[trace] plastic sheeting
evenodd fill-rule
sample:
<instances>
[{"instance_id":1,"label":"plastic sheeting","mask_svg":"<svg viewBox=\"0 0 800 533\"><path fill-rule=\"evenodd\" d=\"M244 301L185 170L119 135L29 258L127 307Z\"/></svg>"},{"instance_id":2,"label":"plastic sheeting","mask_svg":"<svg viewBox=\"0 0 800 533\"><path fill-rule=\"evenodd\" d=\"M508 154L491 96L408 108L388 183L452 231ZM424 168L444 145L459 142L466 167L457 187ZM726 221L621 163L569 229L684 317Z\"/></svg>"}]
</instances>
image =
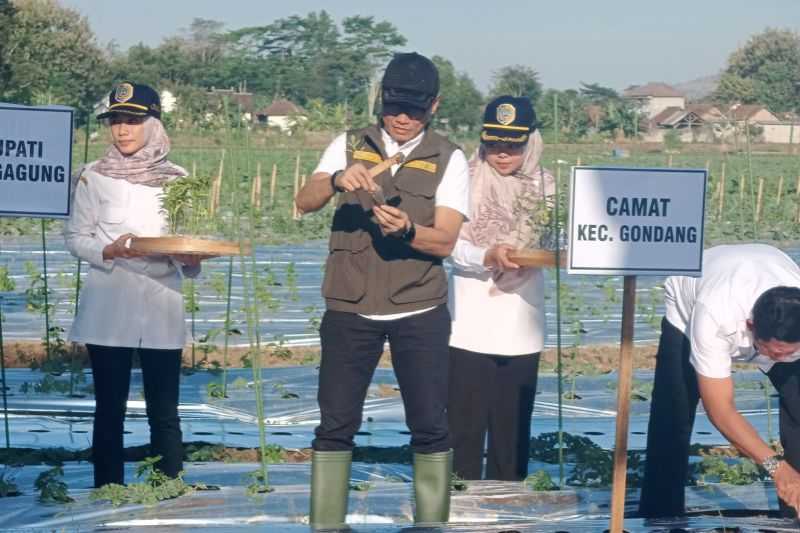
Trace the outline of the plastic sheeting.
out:
<instances>
[{"instance_id":1,"label":"plastic sheeting","mask_svg":"<svg viewBox=\"0 0 800 533\"><path fill-rule=\"evenodd\" d=\"M68 505L43 505L34 500L33 481L45 467L28 466L10 471L24 495L0 500L0 530L56 529L67 530L146 528L151 531L190 530L211 528L288 532L307 531L309 464L270 465L270 481L276 491L253 499L246 495L247 475L259 468L254 464L187 463L187 481L218 485L222 490L199 492L151 507L131 506L116 508L87 500L92 479L91 465L70 463L65 466L65 479L76 502ZM469 482L467 491L453 494L452 523L441 531L600 532L608 528L610 490L571 490L534 494L523 483ZM207 384L222 378L206 372L182 377L180 409L185 442L199 440L231 446L258 446L258 432L250 370L232 370L228 399L208 398ZM41 379L42 373L16 369L9 371L12 446L19 447L65 447L79 450L90 446L92 397L70 398L56 394L19 394L21 383ZM746 531L795 531L794 524L767 518L722 518L720 512L762 513L777 508L773 486L760 484L741 487L711 485L687 489L688 506L691 511L709 514L678 522L647 523L634 519L625 520L627 531L713 531L723 525ZM268 422L267 441L293 449L309 446L317 419L316 391L317 370L313 367L264 368L264 395ZM349 521L357 531L391 532L410 525L412 515L410 465L355 463L352 476L354 482L369 481L369 491L350 491ZM564 431L587 436L605 448L611 448L614 429L615 375L579 378L575 389L580 398L565 402ZM369 390L362 428L356 438L358 446L401 446L409 441L393 371L379 368ZM739 406L761 433L777 429L774 398L768 411L766 391L756 388L766 379L759 372L736 373ZM141 394L141 374L133 374L126 426L126 446L145 444L149 437ZM533 420L533 434L556 430L556 381L553 375L542 375ZM648 403L640 400L632 403L631 448L644 448ZM700 412L692 441L722 445L723 439ZM558 466L531 461L530 470L545 469L556 479ZM637 491L628 492L628 511L636 509ZM636 375L643 389L652 378L650 372ZM127 464L127 480L132 482L134 465Z\"/></svg>"},{"instance_id":2,"label":"plastic sheeting","mask_svg":"<svg viewBox=\"0 0 800 533\"><path fill-rule=\"evenodd\" d=\"M327 243L317 241L305 244L276 246L257 246L255 250L258 273L263 281L271 274L274 282L269 288L275 301L281 305L276 310L268 310L266 305L262 306L260 330L264 340L282 339L289 345L303 345L318 344L318 337L310 319L320 316L325 304L320 293ZM602 287L607 278L584 276L562 276L562 281L580 297L581 321L584 331L580 336L580 344L619 342L622 278L611 278L609 288ZM42 337L44 327L42 317L26 311L24 290L28 287L29 279L25 272L25 262L30 261L41 271L41 246L36 239L18 239L3 243L0 253L0 264L7 266L17 287L13 293L0 293L3 300L3 311L7 318L4 328L5 338L36 340ZM63 240L52 235L48 244L48 279L56 301L55 324L69 329L73 310L74 288L70 288L76 271L76 260L64 249ZM210 282L213 278L227 275L228 258L219 258L204 262L204 273L196 282L199 310L196 315L197 338L214 329L224 327L226 301L212 290ZM640 305L637 311L637 343L654 342L658 334L647 322L648 315L663 313L659 289L654 289L659 302L651 303L651 289L664 281L659 277L642 277L639 282ZM234 260L232 306L232 323L244 333L246 320L241 310L243 304L242 281L238 260ZM546 303L549 327L547 346L555 345L555 301L550 297ZM562 332L562 342L566 345L576 341L575 335L566 325ZM547 294L555 294L553 276L547 276ZM607 303L609 291L615 295L616 303ZM233 339L233 343L246 344L246 338ZM295 281L289 281L290 264ZM88 266L82 266L82 276L86 275Z\"/></svg>"},{"instance_id":3,"label":"plastic sheeting","mask_svg":"<svg viewBox=\"0 0 800 533\"><path fill-rule=\"evenodd\" d=\"M228 399L209 398L206 388L210 382L220 382L221 376L203 372L181 377L181 413L184 441L204 441L242 447L258 446L257 420L251 370L234 369L229 372ZM9 397L9 409L12 414L11 443L18 447L63 447L78 449L89 447L94 402L90 394L84 398L69 398L62 394L22 394L18 391L23 383L39 381L43 373L11 368L7 373L8 385L13 395ZM316 367L267 368L262 370L268 441L289 448L309 447L319 417L316 397L318 373ZM615 428L616 404L616 374L577 377L576 392L579 398L564 402L564 431L588 437L606 449L612 448ZM361 429L355 438L359 446L399 446L407 443L409 438L395 376L391 369L378 368L369 389ZM735 373L737 406L762 435L775 437L778 431L777 401L766 377L757 371ZM557 431L557 381L554 375L544 374L540 376L532 425L533 434ZM134 370L128 406L126 445L130 446L148 443L149 436L142 396L141 372ZM629 449L645 449L649 405L648 401L631 401ZM696 419L692 442L710 445L718 445L727 443L700 410ZM636 372L636 387L646 391L652 382L652 372ZM86 380L91 383L91 374L87 373ZM767 383L766 391L760 387Z\"/></svg>"},{"instance_id":4,"label":"plastic sheeting","mask_svg":"<svg viewBox=\"0 0 800 533\"><path fill-rule=\"evenodd\" d=\"M259 467L255 464L212 464L193 463L187 465L186 481L216 485L221 490L201 491L151 507L132 505L115 508L104 502L90 502L88 486L91 482L91 465L71 463L65 467L65 478L75 503L64 505L46 505L36 502L32 489L33 479L46 467L27 467L18 473L17 481L24 495L0 500L0 528L5 531L14 529L85 530L100 528L124 529L146 527L151 531L165 531L178 527L184 530L211 528L265 530L273 532L307 531L310 471L309 464L270 466L270 483L275 490L269 494L252 497L245 495L245 477ZM600 532L607 528L610 490L572 490L534 493L521 482L469 482L466 491L452 493L451 523L441 531ZM758 484L745 487L714 485L687 490L687 507L692 514L706 514L681 521L649 521L630 519L625 521L626 531L713 531L720 526L739 527L741 531L796 531L798 526L790 521L760 517L727 518L720 515L723 508L727 514L766 514L767 509L777 509L773 487ZM368 490L350 490L348 522L357 531L393 532L411 524L413 515L410 467L397 465L368 465L356 463L353 468L352 482L369 482ZM628 491L625 510L632 512L637 504L638 492ZM133 478L129 466L128 479Z\"/></svg>"}]
</instances>

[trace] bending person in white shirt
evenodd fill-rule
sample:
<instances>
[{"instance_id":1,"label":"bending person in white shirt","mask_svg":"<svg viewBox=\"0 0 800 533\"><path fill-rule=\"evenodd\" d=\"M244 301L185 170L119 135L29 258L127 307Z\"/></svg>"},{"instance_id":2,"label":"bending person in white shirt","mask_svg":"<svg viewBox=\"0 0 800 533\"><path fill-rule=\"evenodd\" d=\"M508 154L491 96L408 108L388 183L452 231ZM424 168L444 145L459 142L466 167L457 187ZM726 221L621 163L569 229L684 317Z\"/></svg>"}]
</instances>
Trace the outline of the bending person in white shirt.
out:
<instances>
[{"instance_id":1,"label":"bending person in white shirt","mask_svg":"<svg viewBox=\"0 0 800 533\"><path fill-rule=\"evenodd\" d=\"M454 472L464 479L481 479L487 438L486 479L521 480L527 476L531 419L536 391L540 353L544 344L545 318L543 272L537 268L520 268L508 259L508 252L516 248L538 247L547 228L548 204L552 202L555 186L553 177L538 165L543 146L532 105L527 98L502 96L487 104L480 146L470 161L471 183L470 219L462 227L452 258L455 267L450 280L450 308L452 319L448 416L454 451Z\"/></svg>"},{"instance_id":2,"label":"bending person in white shirt","mask_svg":"<svg viewBox=\"0 0 800 533\"><path fill-rule=\"evenodd\" d=\"M91 360L96 402L92 443L95 486L124 483L123 427L129 388L133 351L139 351L148 419L151 432L151 456L162 456L156 467L173 478L182 470L182 437L177 409L181 356L185 341L184 304L182 290L182 275L195 276L200 272L200 256L145 257L126 246L132 236L159 236L165 233L166 223L160 200L164 183L188 175L184 169L167 161L170 143L160 119L159 95L150 87L127 82L120 84L109 94L109 111L98 115L98 119L108 119L113 142L104 157L84 168L75 185L71 215L64 232L67 247L73 255L89 263L91 268L80 296L78 311L69 334L69 340L86 344Z\"/></svg>"},{"instance_id":3,"label":"bending person in white shirt","mask_svg":"<svg viewBox=\"0 0 800 533\"><path fill-rule=\"evenodd\" d=\"M648 429L646 467L639 514L644 517L678 516L685 513L685 486L687 482L689 447L698 399L702 399L705 410L712 423L742 454L756 462L774 479L783 514L790 517L800 505L800 335L800 268L783 252L766 244L715 246L704 252L702 278L670 277L665 284L666 315L663 319L656 364L654 389ZM768 376L780 395L780 435L785 457L777 454L736 409L731 368L734 362L754 363Z\"/></svg>"}]
</instances>

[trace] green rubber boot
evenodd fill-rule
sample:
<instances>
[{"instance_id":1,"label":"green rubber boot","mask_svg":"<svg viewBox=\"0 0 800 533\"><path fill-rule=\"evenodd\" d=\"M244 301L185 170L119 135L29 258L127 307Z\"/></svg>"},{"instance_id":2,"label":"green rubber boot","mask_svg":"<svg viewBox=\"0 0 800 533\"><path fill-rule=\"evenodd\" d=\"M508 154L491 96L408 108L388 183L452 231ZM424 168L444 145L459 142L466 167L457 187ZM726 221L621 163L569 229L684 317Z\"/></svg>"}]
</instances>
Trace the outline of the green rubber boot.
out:
<instances>
[{"instance_id":1,"label":"green rubber boot","mask_svg":"<svg viewBox=\"0 0 800 533\"><path fill-rule=\"evenodd\" d=\"M310 509L310 524L313 530L346 530L345 519L347 511L349 486L351 469L352 451L313 451L312 458L311 492Z\"/></svg>"},{"instance_id":2,"label":"green rubber boot","mask_svg":"<svg viewBox=\"0 0 800 533\"><path fill-rule=\"evenodd\" d=\"M445 452L427 454L415 453L413 457L415 505L415 525L426 526L448 522L450 506L450 487L452 468L452 449Z\"/></svg>"}]
</instances>

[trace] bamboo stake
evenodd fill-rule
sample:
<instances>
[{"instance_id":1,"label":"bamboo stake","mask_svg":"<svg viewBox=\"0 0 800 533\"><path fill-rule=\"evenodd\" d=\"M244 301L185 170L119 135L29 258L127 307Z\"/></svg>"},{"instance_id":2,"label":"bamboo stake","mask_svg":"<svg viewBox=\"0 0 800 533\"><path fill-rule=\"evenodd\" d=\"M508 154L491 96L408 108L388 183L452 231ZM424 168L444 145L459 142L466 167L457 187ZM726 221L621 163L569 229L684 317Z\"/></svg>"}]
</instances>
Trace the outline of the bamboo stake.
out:
<instances>
[{"instance_id":1,"label":"bamboo stake","mask_svg":"<svg viewBox=\"0 0 800 533\"><path fill-rule=\"evenodd\" d=\"M270 187L270 206L274 206L274 202L276 186L277 174L277 165L273 163L272 171Z\"/></svg>"},{"instance_id":2,"label":"bamboo stake","mask_svg":"<svg viewBox=\"0 0 800 533\"><path fill-rule=\"evenodd\" d=\"M50 316L49 293L48 277L47 256L46 237L45 233L46 227L46 220L41 218L41 227L42 261L43 267L44 297L45 338L46 348L46 359L49 363L51 356L50 325Z\"/></svg>"},{"instance_id":3,"label":"bamboo stake","mask_svg":"<svg viewBox=\"0 0 800 533\"><path fill-rule=\"evenodd\" d=\"M719 184L719 193L718 200L719 198L718 209L718 219L722 221L724 207L725 195L725 188L726 172L725 174L726 166L724 161L721 168L721 174Z\"/></svg>"},{"instance_id":4,"label":"bamboo stake","mask_svg":"<svg viewBox=\"0 0 800 533\"><path fill-rule=\"evenodd\" d=\"M209 190L209 203L208 207L209 217L213 217L215 213L214 206L214 201L216 197L216 192L217 182L215 178L211 183Z\"/></svg>"},{"instance_id":5,"label":"bamboo stake","mask_svg":"<svg viewBox=\"0 0 800 533\"><path fill-rule=\"evenodd\" d=\"M782 174L779 178L778 189L777 194L776 205L780 205L782 197L784 182L784 177Z\"/></svg>"},{"instance_id":6,"label":"bamboo stake","mask_svg":"<svg viewBox=\"0 0 800 533\"><path fill-rule=\"evenodd\" d=\"M262 189L261 166L260 161L257 165L257 175L258 181L257 194L258 201L257 203L259 208L261 205Z\"/></svg>"},{"instance_id":7,"label":"bamboo stake","mask_svg":"<svg viewBox=\"0 0 800 533\"><path fill-rule=\"evenodd\" d=\"M224 169L225 150L223 149L220 161L219 169L217 179L217 183L215 191L214 206L215 207L214 212L218 211L220 204L220 200L222 181Z\"/></svg>"},{"instance_id":8,"label":"bamboo stake","mask_svg":"<svg viewBox=\"0 0 800 533\"><path fill-rule=\"evenodd\" d=\"M219 205L221 183L224 167L225 150L223 149L221 156L218 173L217 177L212 182L209 194L209 215L213 217L217 212Z\"/></svg>"},{"instance_id":9,"label":"bamboo stake","mask_svg":"<svg viewBox=\"0 0 800 533\"><path fill-rule=\"evenodd\" d=\"M796 195L797 210L796 222L800 223L800 175L798 175L797 179L795 197Z\"/></svg>"},{"instance_id":10,"label":"bamboo stake","mask_svg":"<svg viewBox=\"0 0 800 533\"><path fill-rule=\"evenodd\" d=\"M292 209L291 213L294 220L298 219L299 214L294 200L299 190L300 170L300 154L298 154L296 158L293 187L292 202Z\"/></svg>"},{"instance_id":11,"label":"bamboo stake","mask_svg":"<svg viewBox=\"0 0 800 533\"><path fill-rule=\"evenodd\" d=\"M559 488L564 489L564 457L563 434L563 378L561 322L562 318L561 307L561 285L560 268L555 267L556 295L556 362L558 402L558 448L559 470ZM556 241L555 245L556 263L559 266L561 261L559 215L559 190L561 179L561 165L558 164L555 180L555 199L553 207L553 229Z\"/></svg>"},{"instance_id":12,"label":"bamboo stake","mask_svg":"<svg viewBox=\"0 0 800 533\"><path fill-rule=\"evenodd\" d=\"M299 176L295 185L295 194L292 201L293 205L293 216L294 220L298 220L301 218L301 214L294 200L296 197L299 191L305 184L306 178L305 174Z\"/></svg>"},{"instance_id":13,"label":"bamboo stake","mask_svg":"<svg viewBox=\"0 0 800 533\"><path fill-rule=\"evenodd\" d=\"M673 157L671 153L668 158L668 167L671 168L672 168L673 164Z\"/></svg>"},{"instance_id":14,"label":"bamboo stake","mask_svg":"<svg viewBox=\"0 0 800 533\"><path fill-rule=\"evenodd\" d=\"M744 176L740 176L739 189L740 202L743 202L744 198L745 188L745 181Z\"/></svg>"},{"instance_id":15,"label":"bamboo stake","mask_svg":"<svg viewBox=\"0 0 800 533\"><path fill-rule=\"evenodd\" d=\"M261 205L261 166L260 161L257 165L256 174L252 181L251 188L251 204L255 209L260 209Z\"/></svg>"},{"instance_id":16,"label":"bamboo stake","mask_svg":"<svg viewBox=\"0 0 800 533\"><path fill-rule=\"evenodd\" d=\"M293 186L293 191L291 203L292 204L291 211L292 219L297 220L298 218L298 212L297 207L295 201L298 191L299 181L299 176L295 174Z\"/></svg>"},{"instance_id":17,"label":"bamboo stake","mask_svg":"<svg viewBox=\"0 0 800 533\"><path fill-rule=\"evenodd\" d=\"M756 222L760 221L760 216L761 212L763 191L764 185L764 180L762 176L759 180L758 191L757 196L756 207L755 220Z\"/></svg>"},{"instance_id":18,"label":"bamboo stake","mask_svg":"<svg viewBox=\"0 0 800 533\"><path fill-rule=\"evenodd\" d=\"M579 156L577 159L576 166L581 166L581 159Z\"/></svg>"}]
</instances>

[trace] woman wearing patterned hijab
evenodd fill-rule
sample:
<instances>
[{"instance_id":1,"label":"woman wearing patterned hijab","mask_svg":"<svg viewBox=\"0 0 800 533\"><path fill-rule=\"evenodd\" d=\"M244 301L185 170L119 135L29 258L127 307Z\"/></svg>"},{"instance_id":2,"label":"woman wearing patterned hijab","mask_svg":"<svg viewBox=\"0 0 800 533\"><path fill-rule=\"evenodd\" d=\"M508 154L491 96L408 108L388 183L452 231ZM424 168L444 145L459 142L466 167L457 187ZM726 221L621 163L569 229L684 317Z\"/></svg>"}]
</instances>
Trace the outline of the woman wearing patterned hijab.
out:
<instances>
[{"instance_id":1,"label":"woman wearing patterned hijab","mask_svg":"<svg viewBox=\"0 0 800 533\"><path fill-rule=\"evenodd\" d=\"M544 343L545 321L543 272L537 268L521 268L508 259L509 250L530 247L538 248L547 227L549 209L555 190L553 177L539 163L543 145L541 136L537 130L535 113L528 98L501 96L489 103L485 111L481 143L470 161L470 219L462 227L452 258L454 266L450 283L450 310L452 317L449 400L448 409L450 430L454 451L454 473L465 479L482 479L484 446L488 436L486 479L521 480L527 476L529 440L540 353Z\"/></svg>"},{"instance_id":2,"label":"woman wearing patterned hijab","mask_svg":"<svg viewBox=\"0 0 800 533\"><path fill-rule=\"evenodd\" d=\"M181 356L185 341L184 306L182 291L182 277L198 275L200 269L199 260L190 256L145 256L127 247L133 236L161 236L167 231L160 201L164 183L187 176L186 170L167 161L170 143L160 119L160 101L157 93L150 87L126 82L120 84L110 93L108 111L97 116L108 120L112 143L103 157L83 168L75 181L71 217L65 226L66 245L72 254L91 265L80 298L79 307L69 335L71 341L85 343L91 360L96 402L92 446L95 486L124 482L123 426L130 381L133 352L138 351L151 436L151 456L162 456L156 467L174 478L182 469L182 437L177 409Z\"/></svg>"}]
</instances>

